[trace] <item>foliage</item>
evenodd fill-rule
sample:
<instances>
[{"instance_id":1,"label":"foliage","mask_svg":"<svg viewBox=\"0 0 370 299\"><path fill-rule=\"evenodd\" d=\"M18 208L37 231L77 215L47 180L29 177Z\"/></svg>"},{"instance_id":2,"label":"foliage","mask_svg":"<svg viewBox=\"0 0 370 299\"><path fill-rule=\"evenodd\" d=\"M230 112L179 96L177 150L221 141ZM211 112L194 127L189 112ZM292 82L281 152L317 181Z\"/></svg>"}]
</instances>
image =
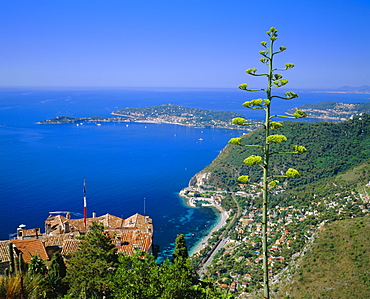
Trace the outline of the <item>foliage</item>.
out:
<instances>
[{"instance_id":1,"label":"foliage","mask_svg":"<svg viewBox=\"0 0 370 299\"><path fill-rule=\"evenodd\" d=\"M16 299L20 298L29 299L60 298L68 291L63 279L66 273L70 288L64 298L118 298L143 299L147 298L176 299L218 299L222 298L227 299L234 298L232 294L227 294L211 283L199 281L196 277L192 267L183 235L177 236L173 262L167 260L162 264L157 264L153 256L139 251L133 256L117 255L110 238L103 234L103 226L94 222L88 234L84 238L78 250L67 263L71 266L66 268L60 252L55 253L48 269L44 268L44 262L37 256L33 257L28 272L0 278L0 298Z\"/></svg>"},{"instance_id":2,"label":"foliage","mask_svg":"<svg viewBox=\"0 0 370 299\"><path fill-rule=\"evenodd\" d=\"M56 252L51 260L50 266L48 268L48 274L47 278L54 295L56 296L60 294L66 294L67 290L67 285L63 279L66 275L66 273L67 269L62 256L60 252Z\"/></svg>"},{"instance_id":3,"label":"foliage","mask_svg":"<svg viewBox=\"0 0 370 299\"><path fill-rule=\"evenodd\" d=\"M10 241L8 244L9 255L10 259L10 263L9 274L13 274L16 271L15 266L14 252L13 248L13 245Z\"/></svg>"},{"instance_id":4,"label":"foliage","mask_svg":"<svg viewBox=\"0 0 370 299\"><path fill-rule=\"evenodd\" d=\"M153 256L139 251L133 256L117 255L115 247L110 238L103 233L103 225L94 222L80 244L79 248L67 263L69 264L66 278L69 283L68 298L123 298L138 299L151 298L175 299L198 298L202 299L233 298L229 296L225 298L223 293L211 284L204 284L196 279L190 260L183 235L179 235L176 240L173 263L168 260L158 266ZM49 280L53 282L53 290L62 294L61 290L55 288L55 283L61 280L64 269L58 255L55 255L49 271Z\"/></svg>"},{"instance_id":5,"label":"foliage","mask_svg":"<svg viewBox=\"0 0 370 299\"><path fill-rule=\"evenodd\" d=\"M320 180L333 177L367 161L370 157L370 115L365 114L360 117L354 117L353 119L338 123L328 122L309 123L285 121L279 130L279 134L286 136L290 142L280 143L279 148L281 152L292 152L292 147L290 143L297 144L302 142L310 153L303 152L299 155L273 155L270 159L274 171L278 171L288 165L295 169L299 169L302 175L284 184L284 189L289 190L299 187L310 196L314 194L311 187L303 188L302 186L315 183ZM262 176L262 171L243 163L244 158L255 154L255 147L244 147L228 145L212 163L203 170L210 173L206 184L220 187L231 190L237 183L237 177L241 175L248 175L252 183ZM244 135L240 139L243 144L258 145L264 133L263 128ZM355 175L360 181L366 177L362 175ZM315 194L320 190L316 187ZM325 188L324 182L320 188ZM331 183L331 188L336 187Z\"/></svg>"},{"instance_id":6,"label":"foliage","mask_svg":"<svg viewBox=\"0 0 370 299\"><path fill-rule=\"evenodd\" d=\"M116 271L109 284L113 294L113 298L130 298L134 299L147 298L160 298L161 288L159 276L160 276L160 269L157 265L153 257L143 254L139 252L132 257L121 255L119 257L119 263Z\"/></svg>"},{"instance_id":7,"label":"foliage","mask_svg":"<svg viewBox=\"0 0 370 299\"><path fill-rule=\"evenodd\" d=\"M94 222L89 228L88 232L84 237L80 244L78 249L67 262L69 265L66 278L70 286L69 294L71 294L73 298L77 297L90 298L101 298L109 294L109 283L111 274L115 269L117 265L117 257L115 245L112 242L111 238L103 233L104 228L102 224Z\"/></svg>"},{"instance_id":8,"label":"foliage","mask_svg":"<svg viewBox=\"0 0 370 299\"><path fill-rule=\"evenodd\" d=\"M174 261L181 258L183 259L187 259L189 255L188 256L188 251L184 236L183 234L179 234L181 235L177 235L177 237L175 241L175 247L173 255Z\"/></svg>"},{"instance_id":9,"label":"foliage","mask_svg":"<svg viewBox=\"0 0 370 299\"><path fill-rule=\"evenodd\" d=\"M364 113L370 113L370 103L364 102L366 103L343 103L332 101L326 101L318 103L310 104L305 104L297 108L306 112L307 112L308 117L315 118L329 119L336 120L342 120L345 118L353 117L355 115L360 115ZM294 109L290 109L287 113L294 113Z\"/></svg>"},{"instance_id":10,"label":"foliage","mask_svg":"<svg viewBox=\"0 0 370 299\"><path fill-rule=\"evenodd\" d=\"M43 276L39 274L32 275L28 273L24 275L18 272L16 274L4 277L0 277L0 298L13 299L25 298L26 299L39 299L52 298L48 296L49 292L48 286Z\"/></svg>"},{"instance_id":11,"label":"foliage","mask_svg":"<svg viewBox=\"0 0 370 299\"><path fill-rule=\"evenodd\" d=\"M32 276L38 274L42 275L43 276L47 273L47 269L45 263L45 261L41 259L39 255L36 255L31 258L28 268L28 270L31 275Z\"/></svg>"},{"instance_id":12,"label":"foliage","mask_svg":"<svg viewBox=\"0 0 370 299\"><path fill-rule=\"evenodd\" d=\"M157 298L166 299L190 299L194 298L205 299L227 298L223 292L219 290L211 284L207 284L194 280L190 259L179 256L175 258L174 263L167 260L162 265L157 265L153 256L139 252L132 256L128 256L120 255L118 268L110 282L110 287L113 298L123 298L138 299L149 298L153 299Z\"/></svg>"}]
</instances>

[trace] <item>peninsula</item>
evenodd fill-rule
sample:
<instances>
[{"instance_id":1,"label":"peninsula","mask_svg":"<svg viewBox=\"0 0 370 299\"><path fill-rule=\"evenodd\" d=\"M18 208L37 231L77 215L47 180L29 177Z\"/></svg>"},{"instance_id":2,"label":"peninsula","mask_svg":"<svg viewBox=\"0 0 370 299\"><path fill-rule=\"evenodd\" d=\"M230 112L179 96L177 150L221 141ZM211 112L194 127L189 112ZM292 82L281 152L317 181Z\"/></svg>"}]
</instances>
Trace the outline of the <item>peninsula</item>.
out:
<instances>
[{"instance_id":1,"label":"peninsula","mask_svg":"<svg viewBox=\"0 0 370 299\"><path fill-rule=\"evenodd\" d=\"M59 116L53 118L42 121L37 122L37 124L70 124L88 122L94 122L92 123L101 122L130 122L130 119L119 117L113 117L111 118L95 116L89 117L83 117L79 118L67 116Z\"/></svg>"},{"instance_id":2,"label":"peninsula","mask_svg":"<svg viewBox=\"0 0 370 299\"><path fill-rule=\"evenodd\" d=\"M306 104L301 106L290 109L287 113L292 114L297 110L301 110L307 114L309 118L327 119L339 121L342 121L354 116L358 115L362 113L370 113L370 103L344 103L332 101L325 101L318 103L310 104Z\"/></svg>"},{"instance_id":3,"label":"peninsula","mask_svg":"<svg viewBox=\"0 0 370 299\"><path fill-rule=\"evenodd\" d=\"M246 118L242 114L229 111L217 111L194 108L189 108L168 104L149 107L117 109L111 113L116 117L97 117L99 116L77 118L68 116L60 116L38 122L37 124L70 124L88 122L92 123L111 122L137 122L144 123L171 124L189 126L197 128L209 128L240 129L242 128L231 123L232 119L239 117ZM258 125L246 126L244 130L250 131L256 129ZM250 120L251 123L258 123L258 120Z\"/></svg>"}]
</instances>

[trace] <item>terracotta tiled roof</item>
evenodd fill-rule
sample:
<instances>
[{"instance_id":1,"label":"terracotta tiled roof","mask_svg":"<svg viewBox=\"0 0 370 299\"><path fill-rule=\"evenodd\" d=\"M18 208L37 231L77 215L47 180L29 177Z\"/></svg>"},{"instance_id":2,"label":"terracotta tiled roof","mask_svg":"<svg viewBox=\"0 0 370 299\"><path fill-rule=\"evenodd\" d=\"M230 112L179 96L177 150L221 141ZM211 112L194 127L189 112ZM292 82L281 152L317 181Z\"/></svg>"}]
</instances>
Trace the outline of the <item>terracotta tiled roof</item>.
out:
<instances>
[{"instance_id":1,"label":"terracotta tiled roof","mask_svg":"<svg viewBox=\"0 0 370 299\"><path fill-rule=\"evenodd\" d=\"M24 261L28 263L34 255L39 255L40 258L44 260L48 260L48 256L42 241L39 239L27 239L25 240L11 240L11 241L15 246L18 250L22 252L22 256Z\"/></svg>"},{"instance_id":2,"label":"terracotta tiled roof","mask_svg":"<svg viewBox=\"0 0 370 299\"><path fill-rule=\"evenodd\" d=\"M0 263L7 262L11 261L10 260L9 249L9 245L10 241L0 241ZM15 256L17 256L16 253L15 253L13 249L14 255Z\"/></svg>"},{"instance_id":3,"label":"terracotta tiled roof","mask_svg":"<svg viewBox=\"0 0 370 299\"><path fill-rule=\"evenodd\" d=\"M74 252L78 249L79 243L80 245L81 240L73 239L67 239L69 240L65 240L62 247L62 255L66 256Z\"/></svg>"},{"instance_id":4,"label":"terracotta tiled roof","mask_svg":"<svg viewBox=\"0 0 370 299\"><path fill-rule=\"evenodd\" d=\"M152 234L153 232L152 220L150 217L141 215L137 213L132 216L124 220L124 226L127 227L132 227L137 228L143 231L147 231L147 232ZM147 230L149 229L150 231Z\"/></svg>"},{"instance_id":5,"label":"terracotta tiled roof","mask_svg":"<svg viewBox=\"0 0 370 299\"><path fill-rule=\"evenodd\" d=\"M86 226L89 227L94 221L104 225L104 232L108 234L116 245L118 249L118 251L131 256L136 250L140 250L144 252L150 252L152 244L153 226L151 217L141 215L137 213L126 219L124 219L108 214L98 217L88 218L86 220ZM68 219L65 217L59 215L57 216L50 216L45 222L47 233L42 237L46 247L53 246L62 246L62 254L68 254L76 250L77 250L79 242L71 239L71 234L88 233L85 228L84 219Z\"/></svg>"},{"instance_id":6,"label":"terracotta tiled roof","mask_svg":"<svg viewBox=\"0 0 370 299\"><path fill-rule=\"evenodd\" d=\"M49 224L51 227L55 227L59 225L62 225L67 219L66 217L59 215L55 216L51 216L51 214L48 219L45 222L45 224Z\"/></svg>"},{"instance_id":7,"label":"terracotta tiled roof","mask_svg":"<svg viewBox=\"0 0 370 299\"><path fill-rule=\"evenodd\" d=\"M105 230L109 235L110 237L114 238L117 249L118 247L118 252L127 255L132 255L138 250L142 250L140 251L146 252L150 251L152 244L152 235L135 228L124 228L122 229L109 229Z\"/></svg>"},{"instance_id":8,"label":"terracotta tiled roof","mask_svg":"<svg viewBox=\"0 0 370 299\"><path fill-rule=\"evenodd\" d=\"M119 228L123 227L123 225L124 219L108 214L105 214L105 215L99 217L89 218L86 219L86 226L89 227L94 222L102 223L103 224L105 228ZM84 219L69 219L68 221L71 227L73 227L75 231L76 230L81 232L85 232L86 230L84 224Z\"/></svg>"},{"instance_id":9,"label":"terracotta tiled roof","mask_svg":"<svg viewBox=\"0 0 370 299\"><path fill-rule=\"evenodd\" d=\"M59 216L50 216L45 222L45 226L50 228L49 234L57 235L68 232L77 232L75 231L83 232L87 232L85 227L83 218L79 219L68 219L62 216L58 215ZM89 218L86 219L86 227L89 227L94 222L102 223L105 228L120 228L125 227L128 222L121 218L108 214L99 217ZM141 222L145 222L145 217L138 214L138 218L134 220L135 227L137 221ZM150 219L149 217L146 218Z\"/></svg>"},{"instance_id":10,"label":"terracotta tiled roof","mask_svg":"<svg viewBox=\"0 0 370 299\"><path fill-rule=\"evenodd\" d=\"M44 242L45 247L62 246L65 240L72 239L76 238L76 237L80 236L80 233L78 232L72 232L70 233L58 235L43 235L39 238Z\"/></svg>"},{"instance_id":11,"label":"terracotta tiled roof","mask_svg":"<svg viewBox=\"0 0 370 299\"><path fill-rule=\"evenodd\" d=\"M34 228L32 229L22 230L22 237L32 237L39 236L40 234L40 228Z\"/></svg>"},{"instance_id":12,"label":"terracotta tiled roof","mask_svg":"<svg viewBox=\"0 0 370 299\"><path fill-rule=\"evenodd\" d=\"M153 235L153 229L152 220L150 217L141 215L136 213L132 216L126 219L124 219L108 214L99 217L89 218L86 219L86 226L88 227L94 222L102 223L106 229L127 228L136 228L146 232ZM62 216L58 215L59 216L51 216L45 221L45 225L51 227L51 230L50 234L57 235L65 233L65 224L68 223L69 225L69 231L73 231L86 232L83 218L79 219L68 219Z\"/></svg>"}]
</instances>

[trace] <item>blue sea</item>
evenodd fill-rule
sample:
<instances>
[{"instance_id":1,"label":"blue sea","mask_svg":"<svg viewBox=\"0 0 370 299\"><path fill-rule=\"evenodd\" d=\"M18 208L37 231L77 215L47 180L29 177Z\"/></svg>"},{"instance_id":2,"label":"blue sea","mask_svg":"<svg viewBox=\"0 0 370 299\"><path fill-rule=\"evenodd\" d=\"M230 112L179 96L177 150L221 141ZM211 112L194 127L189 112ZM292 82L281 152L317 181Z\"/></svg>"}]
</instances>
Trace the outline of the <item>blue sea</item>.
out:
<instances>
[{"instance_id":1,"label":"blue sea","mask_svg":"<svg viewBox=\"0 0 370 299\"><path fill-rule=\"evenodd\" d=\"M196 245L214 226L219 218L218 212L210 208L190 209L178 195L178 191L187 186L192 176L211 163L231 138L240 136L242 131L219 129L200 129L168 124L146 124L142 123L116 124L51 125L37 125L36 122L58 116L108 116L117 108L150 106L169 103L189 107L214 110L228 110L243 113L247 118L263 119L263 112L242 107L243 102L262 95L233 89L180 89L158 88L154 89L120 88L0 88L0 233L0 239L8 239L21 223L30 228L40 227L44 231L43 225L50 212L70 211L75 219L83 216L83 180L87 181L87 211L89 216L95 210L98 216L108 213L125 218L135 213L146 214L154 220L154 243L160 246L162 259L171 255L177 234L185 234L189 249ZM282 114L290 108L304 104L332 100L350 103L370 101L370 94L338 94L302 92L299 98L289 101L277 100L273 107L274 113Z\"/></svg>"}]
</instances>

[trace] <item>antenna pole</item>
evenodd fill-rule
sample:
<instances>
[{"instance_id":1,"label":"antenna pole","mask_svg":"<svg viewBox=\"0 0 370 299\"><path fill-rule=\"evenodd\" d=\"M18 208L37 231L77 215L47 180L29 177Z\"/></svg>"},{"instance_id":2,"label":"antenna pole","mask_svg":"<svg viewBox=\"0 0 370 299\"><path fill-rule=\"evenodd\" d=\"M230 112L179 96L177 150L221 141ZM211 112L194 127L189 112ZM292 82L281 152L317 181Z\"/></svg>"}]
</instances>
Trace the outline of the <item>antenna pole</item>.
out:
<instances>
[{"instance_id":1,"label":"antenna pole","mask_svg":"<svg viewBox=\"0 0 370 299\"><path fill-rule=\"evenodd\" d=\"M86 230L86 209L87 205L86 194L86 180L84 180L84 185L83 189L84 197L84 226Z\"/></svg>"}]
</instances>

